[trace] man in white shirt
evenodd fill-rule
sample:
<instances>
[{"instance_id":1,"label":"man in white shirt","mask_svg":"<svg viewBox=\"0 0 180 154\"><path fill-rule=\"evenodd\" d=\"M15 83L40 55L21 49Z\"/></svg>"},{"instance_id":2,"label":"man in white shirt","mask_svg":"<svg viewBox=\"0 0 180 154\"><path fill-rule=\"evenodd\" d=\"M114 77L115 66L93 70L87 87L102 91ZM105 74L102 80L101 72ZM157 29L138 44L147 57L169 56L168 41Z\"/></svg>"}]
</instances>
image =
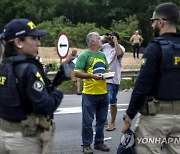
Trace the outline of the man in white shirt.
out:
<instances>
[{"instance_id":1,"label":"man in white shirt","mask_svg":"<svg viewBox=\"0 0 180 154\"><path fill-rule=\"evenodd\" d=\"M121 75L121 61L123 56L125 52L125 48L121 45L118 42L119 38L120 38L118 33L114 32L112 32L106 34L105 39L109 42L104 44L103 44L100 50L105 54L110 68L110 72L115 72L115 74L114 78L108 79L106 80L107 84L108 95L109 99L111 116L111 120L107 128L106 127L106 131L111 131L115 130L115 122L117 111L117 96L120 85Z\"/></svg>"}]
</instances>

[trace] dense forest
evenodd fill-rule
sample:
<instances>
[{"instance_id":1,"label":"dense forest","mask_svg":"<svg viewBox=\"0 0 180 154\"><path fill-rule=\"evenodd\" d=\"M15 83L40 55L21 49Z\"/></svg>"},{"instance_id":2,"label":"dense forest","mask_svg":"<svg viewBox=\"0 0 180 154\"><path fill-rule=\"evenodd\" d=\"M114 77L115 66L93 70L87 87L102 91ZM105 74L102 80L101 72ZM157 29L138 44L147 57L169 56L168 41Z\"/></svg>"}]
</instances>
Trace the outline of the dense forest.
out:
<instances>
[{"instance_id":1,"label":"dense forest","mask_svg":"<svg viewBox=\"0 0 180 154\"><path fill-rule=\"evenodd\" d=\"M163 0L100 0L40 0L0 0L0 31L3 31L3 27L13 18L28 18L36 23L39 28L45 29L49 31L49 35L42 39L42 46L53 46L56 44L56 40L57 36L60 31L66 31L70 39L71 46L74 46L82 48L86 47L85 40L86 35L90 31L98 31L102 35L108 31L117 31L120 35L122 44L129 46L129 37L133 34L136 29L140 29L140 33L144 39L143 46L146 46L152 37L152 31L150 19L152 15L154 9L157 4L167 1ZM180 6L180 0L173 0L170 2L173 2Z\"/></svg>"}]
</instances>

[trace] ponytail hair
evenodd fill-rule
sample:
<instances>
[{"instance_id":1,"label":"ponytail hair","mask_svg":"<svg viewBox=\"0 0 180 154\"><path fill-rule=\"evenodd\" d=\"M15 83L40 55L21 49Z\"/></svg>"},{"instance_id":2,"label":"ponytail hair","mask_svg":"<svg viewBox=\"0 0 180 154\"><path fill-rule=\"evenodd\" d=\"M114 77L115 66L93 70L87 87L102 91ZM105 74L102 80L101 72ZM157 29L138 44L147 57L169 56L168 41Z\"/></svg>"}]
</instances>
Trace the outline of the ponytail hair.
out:
<instances>
[{"instance_id":1,"label":"ponytail hair","mask_svg":"<svg viewBox=\"0 0 180 154\"><path fill-rule=\"evenodd\" d=\"M0 63L2 63L4 58L5 44L5 42L3 38L3 34L0 34Z\"/></svg>"}]
</instances>

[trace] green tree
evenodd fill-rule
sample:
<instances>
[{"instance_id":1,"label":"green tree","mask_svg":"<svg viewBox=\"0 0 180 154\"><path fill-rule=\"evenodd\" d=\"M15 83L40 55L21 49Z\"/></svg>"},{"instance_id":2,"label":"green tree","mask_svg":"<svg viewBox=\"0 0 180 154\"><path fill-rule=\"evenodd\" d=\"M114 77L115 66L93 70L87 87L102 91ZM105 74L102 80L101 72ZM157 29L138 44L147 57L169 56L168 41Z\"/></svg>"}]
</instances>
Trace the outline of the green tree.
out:
<instances>
[{"instance_id":1,"label":"green tree","mask_svg":"<svg viewBox=\"0 0 180 154\"><path fill-rule=\"evenodd\" d=\"M65 16L61 16L61 17L52 18L54 19L51 21L45 21L37 25L38 28L40 29L44 29L48 31L48 35L46 35L46 36L42 38L42 46L56 46L56 41L59 33L63 31L64 31L65 27L71 26L72 24Z\"/></svg>"},{"instance_id":2,"label":"green tree","mask_svg":"<svg viewBox=\"0 0 180 154\"><path fill-rule=\"evenodd\" d=\"M123 24L128 22L127 19L128 18L135 15L138 22L137 28L140 30L144 39L143 44L145 47L150 40L151 40L152 36L152 29L150 21L153 11L156 5L166 1L167 0L141 0L135 1L129 0L123 1L125 0L53 0L49 1L45 0L1 0L0 3L0 32L7 23L11 20L15 18L28 18L38 24L42 23L43 27L50 31L50 38L45 38L46 42L48 46L53 44L56 33L66 27L66 30L71 31L70 27L75 29L77 25L82 26L88 24L95 23L95 27L99 27L101 32L103 26L105 30L106 29L114 29L114 23L119 22ZM54 26L54 19L60 17L63 16L70 22L71 22L71 26L62 25L61 21L57 20L58 24ZM127 24L127 30L124 30L121 26L121 29L117 29L123 37L129 30L131 26ZM170 0L179 6L180 6L180 0ZM78 31L78 28L74 31Z\"/></svg>"},{"instance_id":3,"label":"green tree","mask_svg":"<svg viewBox=\"0 0 180 154\"><path fill-rule=\"evenodd\" d=\"M15 18L27 18L35 22L36 24L41 22L44 20L46 20L50 19L55 16L55 6L56 6L53 0L52 1L40 0L1 0L0 3L0 13L1 11L0 18L0 29L3 29L5 25L6 24L11 20Z\"/></svg>"}]
</instances>

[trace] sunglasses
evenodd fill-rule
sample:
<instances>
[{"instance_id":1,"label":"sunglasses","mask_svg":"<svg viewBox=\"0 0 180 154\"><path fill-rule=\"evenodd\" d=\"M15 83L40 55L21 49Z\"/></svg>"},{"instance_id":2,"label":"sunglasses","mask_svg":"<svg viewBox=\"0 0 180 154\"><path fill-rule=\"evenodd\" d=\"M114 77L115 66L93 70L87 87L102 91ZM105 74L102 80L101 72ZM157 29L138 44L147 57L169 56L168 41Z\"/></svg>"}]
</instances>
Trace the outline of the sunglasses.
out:
<instances>
[{"instance_id":1,"label":"sunglasses","mask_svg":"<svg viewBox=\"0 0 180 154\"><path fill-rule=\"evenodd\" d=\"M156 20L169 20L165 18L152 18L150 19L152 23Z\"/></svg>"}]
</instances>

